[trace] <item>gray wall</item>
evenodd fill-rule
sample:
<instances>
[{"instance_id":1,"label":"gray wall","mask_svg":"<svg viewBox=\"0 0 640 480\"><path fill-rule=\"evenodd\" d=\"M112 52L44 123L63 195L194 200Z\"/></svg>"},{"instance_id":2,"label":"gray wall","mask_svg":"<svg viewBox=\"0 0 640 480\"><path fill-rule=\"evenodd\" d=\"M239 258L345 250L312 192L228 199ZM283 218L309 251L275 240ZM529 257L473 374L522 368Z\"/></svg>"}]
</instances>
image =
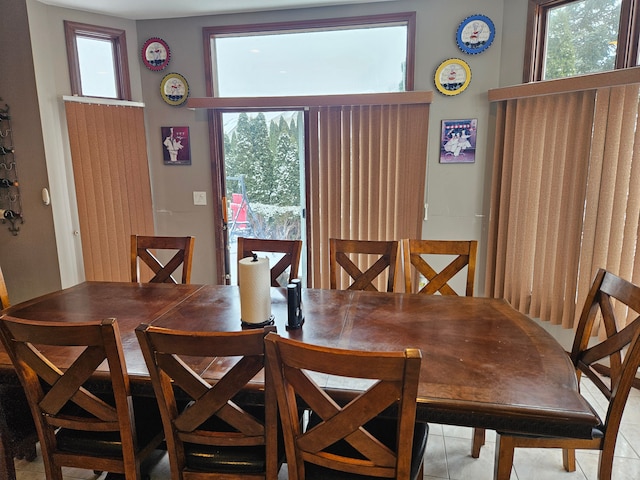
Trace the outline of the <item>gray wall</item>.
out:
<instances>
[{"instance_id":1,"label":"gray wall","mask_svg":"<svg viewBox=\"0 0 640 480\"><path fill-rule=\"evenodd\" d=\"M41 120L39 113L26 6L24 0L3 0L0 6L0 96L10 108L14 145L25 221L16 237L7 230L7 224L0 224L0 263L7 285L11 302L16 303L60 288L59 267L51 206L45 206L41 199L41 190L48 185Z\"/></svg>"},{"instance_id":2,"label":"gray wall","mask_svg":"<svg viewBox=\"0 0 640 480\"><path fill-rule=\"evenodd\" d=\"M47 164L40 163L30 174L42 176L38 183L46 183L47 175L51 184L59 269L37 261L43 268L37 271L25 269L14 273L30 282L41 274L48 285L37 290L13 288L18 299L35 295L43 289L56 289L58 283L67 286L84 280L77 227L77 215L63 105L60 96L70 94L62 21L66 19L126 29L127 36L133 100L145 102L147 137L157 234L191 233L197 236L192 281L196 283L214 283L213 228L211 198L211 174L206 113L166 105L160 97L159 84L165 73L178 72L187 77L193 97L205 96L202 26L241 24L412 11L417 11L417 31L415 89L435 91L431 114L426 198L415 200L430 205L422 228L424 237L454 239L475 238L481 241L477 293L483 293L484 258L491 156L485 153L491 142L490 123L492 112L487 101L487 89L521 82L527 0L478 0L472 3L441 0L404 0L353 6L274 11L260 13L139 21L133 21L46 6L35 0L10 0L10 10L27 4L35 75ZM476 163L442 165L438 163L440 126L443 119L477 118L479 122ZM496 25L496 38L493 45L482 54L470 56L459 51L455 42L455 29L465 17L478 13L488 15ZM433 75L440 62L453 56L465 59L472 69L472 80L468 90L455 97L443 97L434 88ZM192 166L164 166L162 160L160 126L185 125L191 128ZM145 40L154 36L162 37L170 46L173 58L165 72L153 72L145 69L140 60L140 50ZM192 195L193 190L207 191L209 206L193 206ZM38 240L50 248L55 242L50 230ZM17 48L24 50L29 39L22 38ZM24 77L20 74L8 81L21 83ZM55 251L46 256L56 258ZM28 95L33 103L33 90Z\"/></svg>"}]
</instances>

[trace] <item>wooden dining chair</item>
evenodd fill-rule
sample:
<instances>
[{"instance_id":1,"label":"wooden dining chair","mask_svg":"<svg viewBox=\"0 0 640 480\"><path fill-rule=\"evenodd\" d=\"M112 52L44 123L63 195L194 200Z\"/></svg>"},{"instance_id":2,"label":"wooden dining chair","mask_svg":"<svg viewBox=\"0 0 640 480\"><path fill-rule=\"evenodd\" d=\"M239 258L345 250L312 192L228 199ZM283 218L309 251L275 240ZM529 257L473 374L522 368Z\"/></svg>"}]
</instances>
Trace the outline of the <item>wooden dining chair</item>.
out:
<instances>
[{"instance_id":1,"label":"wooden dining chair","mask_svg":"<svg viewBox=\"0 0 640 480\"><path fill-rule=\"evenodd\" d=\"M464 296L473 296L474 292L475 271L477 251L477 241L422 240L412 239L403 239L402 243L404 263L405 291L409 293L414 292L428 294L459 295L448 283L460 272L466 267L467 272L465 286ZM424 256L438 255L431 258L442 258L451 261L443 268L434 268L434 261ZM416 273L421 275L427 283L421 288L417 285L412 285L412 278L416 278Z\"/></svg>"},{"instance_id":2,"label":"wooden dining chair","mask_svg":"<svg viewBox=\"0 0 640 480\"><path fill-rule=\"evenodd\" d=\"M402 244L405 284L405 292L425 294L459 295L449 283L461 272L466 268L466 275L465 288L463 296L474 296L475 269L477 252L477 241L422 240L414 239L403 239ZM481 448L485 443L486 433L485 429L477 428L473 430L471 454L474 459L479 457ZM435 261L431 258L444 258L448 264L442 268L435 268ZM421 289L419 285L414 286L412 280L420 276L427 282ZM425 257L425 255L438 257Z\"/></svg>"},{"instance_id":3,"label":"wooden dining chair","mask_svg":"<svg viewBox=\"0 0 640 480\"><path fill-rule=\"evenodd\" d=\"M330 289L339 289L339 274L340 266L349 275L351 284L345 289L352 290L363 290L378 291L374 283L378 277L387 271L387 282L386 291L390 292L394 291L395 275L398 265L398 241L385 241L353 240L330 238ZM367 262L365 267L356 265L359 259L364 258Z\"/></svg>"},{"instance_id":4,"label":"wooden dining chair","mask_svg":"<svg viewBox=\"0 0 640 480\"><path fill-rule=\"evenodd\" d=\"M77 323L27 320L4 316L0 320L0 339L11 359L25 392L38 433L46 476L50 480L62 480L62 466L124 474L127 480L141 479L141 461L157 456L153 455L163 438L160 416L155 399L132 399L117 322L113 318L98 322ZM71 364L59 365L55 362L60 358L74 358Z\"/></svg>"},{"instance_id":5,"label":"wooden dining chair","mask_svg":"<svg viewBox=\"0 0 640 480\"><path fill-rule=\"evenodd\" d=\"M10 307L10 302L8 292L3 273L0 267L0 309L4 309Z\"/></svg>"},{"instance_id":6,"label":"wooden dining chair","mask_svg":"<svg viewBox=\"0 0 640 480\"><path fill-rule=\"evenodd\" d=\"M598 480L611 480L614 453L620 424L631 388L640 364L640 288L601 268L596 275L582 311L576 331L570 358L576 369L579 381L583 374L592 381L603 396L603 403L597 397L598 405L607 404L607 409L600 426L594 429L591 439L536 437L523 437L499 431L496 440L495 476L496 480L505 480L510 478L515 447L540 448L563 448L563 464L567 471L575 471L575 449L599 450ZM609 360L611 378L600 377L593 366L603 360ZM594 343L593 328L599 322L605 339ZM623 327L626 319L635 317Z\"/></svg>"},{"instance_id":7,"label":"wooden dining chair","mask_svg":"<svg viewBox=\"0 0 640 480\"><path fill-rule=\"evenodd\" d=\"M302 240L277 240L237 237L237 258L238 262L243 258L252 257L254 253L266 252L283 254L282 256L271 268L271 286L275 287L282 286L278 280L285 271L289 268L289 274L287 279L287 283L298 277L298 273L301 255L302 245Z\"/></svg>"},{"instance_id":8,"label":"wooden dining chair","mask_svg":"<svg viewBox=\"0 0 640 480\"><path fill-rule=\"evenodd\" d=\"M180 237L146 236L131 235L131 282L142 282L139 259L150 269L153 275L146 283L181 283L186 284L190 283L193 251L195 238L191 236ZM163 265L154 254L158 250L164 250L174 254L172 258ZM182 265L181 282L177 282L172 274Z\"/></svg>"},{"instance_id":9,"label":"wooden dining chair","mask_svg":"<svg viewBox=\"0 0 640 480\"><path fill-rule=\"evenodd\" d=\"M4 399L10 397L15 400L14 405L11 409L0 409L0 478L5 478L9 480L15 480L16 476L13 457L32 461L36 458L36 443L38 439L37 435L23 390L19 387L3 385L0 388L0 404L9 404ZM11 307L7 289L2 270L0 267L0 309Z\"/></svg>"},{"instance_id":10,"label":"wooden dining chair","mask_svg":"<svg viewBox=\"0 0 640 480\"><path fill-rule=\"evenodd\" d=\"M274 326L237 332L200 332L171 330L141 324L136 331L161 411L170 463L172 480L234 479L276 479L284 457L284 448L278 455L277 440L277 407L269 378L264 381L264 404L239 403L240 391L252 389L248 385L255 376L264 373L264 336L274 330ZM215 362L228 368L224 376L211 383L200 375L211 363L215 356Z\"/></svg>"},{"instance_id":11,"label":"wooden dining chair","mask_svg":"<svg viewBox=\"0 0 640 480\"><path fill-rule=\"evenodd\" d=\"M417 390L421 359L421 350L408 348L401 352L369 352L323 347L283 338L272 332L265 338L268 372L273 380L282 425L289 476L291 480L340 478L338 479L389 478L404 480L422 478L424 453L427 440L428 424L415 422ZM326 379L328 374L332 380L337 376L351 386L360 385L365 389L349 401L344 395L344 387L335 390L323 389L314 379ZM311 413L305 429L298 420L299 404L306 405Z\"/></svg>"}]
</instances>

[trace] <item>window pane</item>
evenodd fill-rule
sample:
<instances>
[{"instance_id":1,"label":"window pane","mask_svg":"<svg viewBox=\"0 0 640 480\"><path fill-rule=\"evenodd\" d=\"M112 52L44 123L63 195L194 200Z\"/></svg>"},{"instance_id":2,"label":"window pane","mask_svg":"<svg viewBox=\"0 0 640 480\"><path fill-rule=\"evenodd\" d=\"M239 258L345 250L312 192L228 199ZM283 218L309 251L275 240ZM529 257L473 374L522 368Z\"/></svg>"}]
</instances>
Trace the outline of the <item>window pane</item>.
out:
<instances>
[{"instance_id":1,"label":"window pane","mask_svg":"<svg viewBox=\"0 0 640 480\"><path fill-rule=\"evenodd\" d=\"M82 90L82 95L99 97L118 98L114 62L114 55L112 41L106 40L77 36L77 48Z\"/></svg>"},{"instance_id":2,"label":"window pane","mask_svg":"<svg viewBox=\"0 0 640 480\"><path fill-rule=\"evenodd\" d=\"M614 70L620 15L621 0L584 0L572 2L548 10L545 60L543 80Z\"/></svg>"},{"instance_id":3,"label":"window pane","mask_svg":"<svg viewBox=\"0 0 640 480\"><path fill-rule=\"evenodd\" d=\"M216 95L225 97L342 94L405 91L407 27L395 25L375 27L287 33L274 33L244 36L218 36L212 40L214 76L217 80Z\"/></svg>"}]
</instances>

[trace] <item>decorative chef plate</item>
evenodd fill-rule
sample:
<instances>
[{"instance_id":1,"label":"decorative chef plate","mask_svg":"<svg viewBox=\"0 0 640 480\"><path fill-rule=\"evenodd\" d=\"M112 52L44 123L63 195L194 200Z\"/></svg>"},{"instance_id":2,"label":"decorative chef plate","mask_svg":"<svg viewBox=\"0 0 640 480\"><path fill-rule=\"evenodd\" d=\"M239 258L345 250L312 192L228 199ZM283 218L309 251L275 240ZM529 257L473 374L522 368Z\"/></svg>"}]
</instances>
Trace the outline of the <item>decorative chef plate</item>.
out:
<instances>
[{"instance_id":1,"label":"decorative chef plate","mask_svg":"<svg viewBox=\"0 0 640 480\"><path fill-rule=\"evenodd\" d=\"M489 48L493 41L495 36L495 27L492 21L486 16L477 14L466 18L459 26L456 35L457 46L465 53L470 54L478 54Z\"/></svg>"},{"instance_id":2,"label":"decorative chef plate","mask_svg":"<svg viewBox=\"0 0 640 480\"><path fill-rule=\"evenodd\" d=\"M142 60L147 68L153 71L161 71L167 66L170 60L170 51L169 47L165 41L156 37L147 39L142 48Z\"/></svg>"},{"instance_id":3,"label":"decorative chef plate","mask_svg":"<svg viewBox=\"0 0 640 480\"><path fill-rule=\"evenodd\" d=\"M174 106L178 106L186 102L189 92L189 87L187 81L181 74L175 73L169 73L161 81L160 89L162 97L166 103Z\"/></svg>"},{"instance_id":4,"label":"decorative chef plate","mask_svg":"<svg viewBox=\"0 0 640 480\"><path fill-rule=\"evenodd\" d=\"M446 60L440 64L436 71L434 80L436 88L443 94L450 96L456 95L464 91L468 86L471 80L471 71L469 65L461 59L454 58Z\"/></svg>"}]
</instances>

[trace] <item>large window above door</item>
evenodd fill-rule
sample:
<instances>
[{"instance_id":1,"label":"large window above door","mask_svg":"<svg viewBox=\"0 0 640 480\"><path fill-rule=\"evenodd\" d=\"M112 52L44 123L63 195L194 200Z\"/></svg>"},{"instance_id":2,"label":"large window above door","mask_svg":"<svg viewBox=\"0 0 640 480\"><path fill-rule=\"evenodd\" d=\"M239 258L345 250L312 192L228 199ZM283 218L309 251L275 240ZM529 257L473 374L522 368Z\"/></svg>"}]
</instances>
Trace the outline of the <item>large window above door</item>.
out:
<instances>
[{"instance_id":1,"label":"large window above door","mask_svg":"<svg viewBox=\"0 0 640 480\"><path fill-rule=\"evenodd\" d=\"M394 92L412 90L415 12L399 14L241 26L204 28L205 40L210 42L210 66L213 90L208 96L244 97Z\"/></svg>"}]
</instances>

